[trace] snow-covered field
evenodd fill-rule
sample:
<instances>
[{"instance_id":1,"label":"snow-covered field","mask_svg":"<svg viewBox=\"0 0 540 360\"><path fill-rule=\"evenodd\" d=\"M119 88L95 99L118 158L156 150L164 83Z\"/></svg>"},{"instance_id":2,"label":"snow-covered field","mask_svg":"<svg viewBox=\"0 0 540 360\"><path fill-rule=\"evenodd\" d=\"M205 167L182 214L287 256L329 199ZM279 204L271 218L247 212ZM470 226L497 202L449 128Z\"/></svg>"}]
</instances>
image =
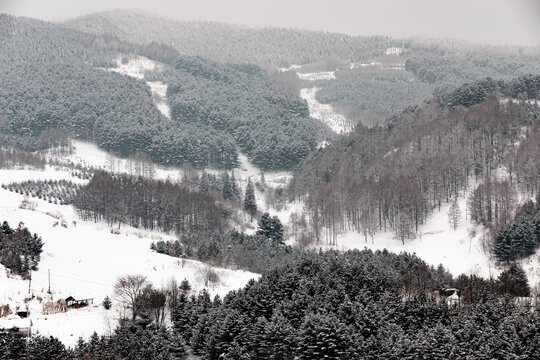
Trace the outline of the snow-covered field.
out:
<instances>
[{"instance_id":1,"label":"snow-covered field","mask_svg":"<svg viewBox=\"0 0 540 360\"><path fill-rule=\"evenodd\" d=\"M293 64L288 67L281 67L277 69L281 72L285 72L300 69L302 68L302 65Z\"/></svg>"},{"instance_id":2,"label":"snow-covered field","mask_svg":"<svg viewBox=\"0 0 540 360\"><path fill-rule=\"evenodd\" d=\"M66 345L73 346L80 336L87 338L95 331L99 334L106 334L116 327L117 314L115 310L105 311L100 305L104 297L113 295L113 285L118 277L127 274L142 274L158 288L165 287L173 277L178 283L185 278L189 280L195 293L205 288L205 279L208 269L214 270L219 276L219 283L210 284L207 290L212 294L224 295L231 290L244 286L248 280L260 276L254 273L217 268L212 268L201 262L176 258L152 252L149 247L153 241L175 239L174 235L122 226L115 235L107 224L81 221L72 206L52 204L42 200L30 199L37 205L34 211L18 208L24 196L0 188L0 221L7 220L13 228L21 221L33 232L37 233L43 238L44 246L38 271L32 272L32 282L15 277L8 277L4 268L0 264L0 305L9 304L13 311L16 306L25 307L25 298L34 298L27 302L31 315L29 319L22 320L12 316L0 319L0 327L27 327L31 322L32 332L59 337ZM65 179L80 183L85 181L72 177L68 171L58 171L48 165L44 170L0 170L0 184L28 180ZM94 306L52 315L41 315L42 305L38 298L47 301L51 297L47 294L49 270L50 274L52 299L56 300L70 296L79 299L94 298ZM75 160L98 167L105 167L114 161L119 169L122 159L112 157L91 144L75 141L73 154L63 159ZM155 176L165 178L179 174L179 169L157 168ZM67 228L52 225L59 219L65 219ZM255 169L245 169L242 173L255 172Z\"/></svg>"},{"instance_id":3,"label":"snow-covered field","mask_svg":"<svg viewBox=\"0 0 540 360\"><path fill-rule=\"evenodd\" d=\"M331 105L319 103L316 98L316 94L319 88L315 87L303 88L300 92L300 97L306 100L308 104L310 115L313 118L319 120L329 126L335 133L344 133L352 131L353 125L350 120L349 120L342 115L335 112Z\"/></svg>"},{"instance_id":4,"label":"snow-covered field","mask_svg":"<svg viewBox=\"0 0 540 360\"><path fill-rule=\"evenodd\" d=\"M64 156L50 155L49 158L54 158L63 162L69 162L87 167L102 169L115 174L132 174L135 166L134 160L118 157L98 148L95 144L78 140L73 140L73 153ZM239 167L233 170L236 179L241 190L245 191L249 178L254 183L261 180L261 170L250 162L245 155L240 153L239 156ZM278 215L283 222L287 224L291 210L294 206L286 205L286 209L275 210L268 202L268 195L256 189L256 198L259 211L267 211L272 215ZM263 173L269 193L280 187L284 188L293 176L291 171L268 171ZM154 169L153 178L161 180L168 180L172 182L176 182L181 180L184 173L183 168L173 167L166 167L153 164ZM70 174L66 172L62 172L52 175L54 179L71 179ZM31 180L47 179L48 174L41 174L36 173L29 176L38 177ZM207 172L220 175L222 171L210 169L206 169Z\"/></svg>"}]
</instances>

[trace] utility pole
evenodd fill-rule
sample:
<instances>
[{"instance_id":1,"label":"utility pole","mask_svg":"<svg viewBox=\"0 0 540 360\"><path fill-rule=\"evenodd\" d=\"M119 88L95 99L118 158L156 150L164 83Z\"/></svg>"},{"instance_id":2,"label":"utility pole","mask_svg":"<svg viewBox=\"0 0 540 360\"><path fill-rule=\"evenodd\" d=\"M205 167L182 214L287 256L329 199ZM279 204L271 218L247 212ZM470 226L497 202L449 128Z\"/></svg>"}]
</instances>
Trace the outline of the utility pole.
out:
<instances>
[{"instance_id":1,"label":"utility pole","mask_svg":"<svg viewBox=\"0 0 540 360\"><path fill-rule=\"evenodd\" d=\"M50 285L50 269L48 269L48 293L51 294Z\"/></svg>"},{"instance_id":2,"label":"utility pole","mask_svg":"<svg viewBox=\"0 0 540 360\"><path fill-rule=\"evenodd\" d=\"M29 272L29 283L28 294L30 294L31 290L31 269Z\"/></svg>"}]
</instances>

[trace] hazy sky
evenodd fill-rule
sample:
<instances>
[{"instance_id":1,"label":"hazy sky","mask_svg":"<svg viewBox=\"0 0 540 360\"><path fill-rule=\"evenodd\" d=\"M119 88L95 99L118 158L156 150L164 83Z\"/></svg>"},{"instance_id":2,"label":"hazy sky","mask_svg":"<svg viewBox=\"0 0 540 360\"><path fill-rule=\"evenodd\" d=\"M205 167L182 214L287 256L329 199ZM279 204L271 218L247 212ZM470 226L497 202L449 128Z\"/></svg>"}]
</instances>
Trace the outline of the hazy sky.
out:
<instances>
[{"instance_id":1,"label":"hazy sky","mask_svg":"<svg viewBox=\"0 0 540 360\"><path fill-rule=\"evenodd\" d=\"M4 12L49 20L60 20L93 12L118 8L146 10L169 17L184 20L211 20L253 26L269 26L288 27L339 32L355 35L369 35L380 34L398 37L412 36L456 38L476 42L495 44L540 45L540 0L321 0L123 0L0 0L0 12Z\"/></svg>"}]
</instances>

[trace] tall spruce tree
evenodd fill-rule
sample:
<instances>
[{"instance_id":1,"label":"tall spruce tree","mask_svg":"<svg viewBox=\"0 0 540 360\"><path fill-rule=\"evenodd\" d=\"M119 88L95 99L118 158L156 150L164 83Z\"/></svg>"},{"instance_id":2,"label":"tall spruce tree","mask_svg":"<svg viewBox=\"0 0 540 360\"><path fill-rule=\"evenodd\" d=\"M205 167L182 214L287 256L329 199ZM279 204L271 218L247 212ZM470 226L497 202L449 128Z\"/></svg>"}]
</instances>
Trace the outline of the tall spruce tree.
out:
<instances>
[{"instance_id":1,"label":"tall spruce tree","mask_svg":"<svg viewBox=\"0 0 540 360\"><path fill-rule=\"evenodd\" d=\"M252 183L250 178L249 177L247 186L245 191L244 202L244 210L252 217L256 214L257 210L256 200L255 196L254 187Z\"/></svg>"}]
</instances>

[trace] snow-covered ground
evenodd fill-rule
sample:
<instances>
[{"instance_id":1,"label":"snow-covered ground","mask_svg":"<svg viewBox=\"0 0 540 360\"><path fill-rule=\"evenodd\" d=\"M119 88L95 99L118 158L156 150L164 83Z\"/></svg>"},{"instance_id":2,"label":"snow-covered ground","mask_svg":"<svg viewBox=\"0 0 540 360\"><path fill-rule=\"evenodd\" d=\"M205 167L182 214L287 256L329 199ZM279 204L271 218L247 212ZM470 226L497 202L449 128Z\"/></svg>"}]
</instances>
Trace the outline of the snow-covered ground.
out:
<instances>
[{"instance_id":1,"label":"snow-covered ground","mask_svg":"<svg viewBox=\"0 0 540 360\"><path fill-rule=\"evenodd\" d=\"M60 155L48 155L47 157L63 162L70 162L74 164L79 164L84 167L91 167L104 170L116 174L133 174L136 160L128 158L122 158L111 154L101 149L95 144L88 142L77 140L72 140L73 150L71 154L59 156ZM180 179L183 173L180 168L172 167L166 167L157 165L153 165L154 172L153 176L155 179L176 181Z\"/></svg>"},{"instance_id":2,"label":"snow-covered ground","mask_svg":"<svg viewBox=\"0 0 540 360\"><path fill-rule=\"evenodd\" d=\"M369 63L351 63L349 67L351 70L357 68L372 68L384 70L404 70L405 68L405 64L403 63L398 63L384 64L380 62L372 61Z\"/></svg>"},{"instance_id":3,"label":"snow-covered ground","mask_svg":"<svg viewBox=\"0 0 540 360\"><path fill-rule=\"evenodd\" d=\"M467 214L466 207L468 195L458 199L461 216L459 226L454 230L449 223L448 216L449 204L442 205L440 211L436 210L428 218L427 222L420 226L416 238L405 240L404 245L391 230L378 232L372 237L368 234L367 239L363 232L352 231L337 235L337 245L314 245L314 248L347 250L368 248L375 250L381 250L385 249L396 253L405 252L414 253L429 264L436 266L442 264L455 276L462 274L473 274L487 278L496 278L505 267L495 261L485 243L488 238L487 230L481 226L473 223ZM540 288L540 249L536 254L520 262L527 274L531 288ZM520 203L525 202L529 198L521 198Z\"/></svg>"},{"instance_id":4,"label":"snow-covered ground","mask_svg":"<svg viewBox=\"0 0 540 360\"><path fill-rule=\"evenodd\" d=\"M122 55L116 59L117 67L109 69L109 70L133 77L137 79L144 80L144 75L146 71L163 70L165 65L142 56L131 56L127 57L128 61L125 63L122 62ZM170 110L166 98L167 85L159 81L146 81L147 85L149 86L155 103L157 107L162 113L166 117L170 118Z\"/></svg>"},{"instance_id":5,"label":"snow-covered ground","mask_svg":"<svg viewBox=\"0 0 540 360\"><path fill-rule=\"evenodd\" d=\"M310 88L303 88L300 92L300 97L306 100L308 104L310 115L311 117L321 121L330 127L335 133L345 133L353 130L353 125L350 120L349 120L342 115L335 112L330 104L321 104L316 98L316 94L319 88L315 87Z\"/></svg>"},{"instance_id":6,"label":"snow-covered ground","mask_svg":"<svg viewBox=\"0 0 540 360\"><path fill-rule=\"evenodd\" d=\"M285 72L295 70L301 69L302 67L302 65L293 64L288 67L281 67L277 69L281 72Z\"/></svg>"},{"instance_id":7,"label":"snow-covered ground","mask_svg":"<svg viewBox=\"0 0 540 360\"><path fill-rule=\"evenodd\" d=\"M463 273L468 274L472 273L485 277L495 276L499 273L490 259L488 251L484 252L481 243L483 233L482 228L471 223L469 218L465 219L465 211L466 201L464 197L458 201L462 216L462 220L456 231L449 225L447 212L450 204L441 207L441 211L436 211L429 217L427 222L419 228L418 236L414 239L405 240L404 246L401 239L397 239L392 231L384 232L379 232L372 238L367 234L367 242L363 233L349 232L338 236L337 248L344 250L356 248L385 249L398 253L403 251L416 254L430 264L436 266L442 263L455 276Z\"/></svg>"},{"instance_id":8,"label":"snow-covered ground","mask_svg":"<svg viewBox=\"0 0 540 360\"><path fill-rule=\"evenodd\" d=\"M521 100L520 99L505 97L507 98L503 98L499 99L499 101L501 104L505 104L509 102L510 101L515 104L520 104L521 102ZM527 99L526 102L531 105L535 105L540 106L540 100L538 99Z\"/></svg>"},{"instance_id":9,"label":"snow-covered ground","mask_svg":"<svg viewBox=\"0 0 540 360\"><path fill-rule=\"evenodd\" d=\"M329 71L325 72L305 73L297 72L297 76L302 80L312 81L325 80L331 80L336 79L335 72L336 71Z\"/></svg>"},{"instance_id":10,"label":"snow-covered ground","mask_svg":"<svg viewBox=\"0 0 540 360\"><path fill-rule=\"evenodd\" d=\"M321 104L316 98L316 92L321 89L317 87L312 87L308 88L302 88L300 91L300 97L307 101L311 117L324 123L330 127L333 132L340 133L346 133L352 131L353 127L352 123L342 115L335 112L330 104ZM304 73L297 71L296 74L300 80L308 81L332 80L336 79L335 71L329 71L308 73ZM277 69L282 72L299 70L303 67L300 65L292 65L287 68L282 67L282 68ZM319 147L325 147L324 143Z\"/></svg>"},{"instance_id":11,"label":"snow-covered ground","mask_svg":"<svg viewBox=\"0 0 540 360\"><path fill-rule=\"evenodd\" d=\"M107 224L81 221L72 206L52 204L42 200L29 199L37 205L34 211L18 208L24 196L0 188L0 221L7 220L13 228L21 221L32 231L37 233L43 238L44 246L38 271L32 272L32 282L7 276L4 268L0 265L0 305L9 304L13 311L16 306L25 307L25 298L35 296L27 302L31 313L30 319L22 320L14 317L0 318L0 327L26 327L31 323L33 333L56 336L69 346L74 345L80 336L87 338L95 331L99 334L106 334L116 327L117 313L113 310L105 311L100 305L105 296L112 296L114 283L119 276L130 274L142 274L158 288L165 287L173 277L178 283L185 278L189 280L195 293L205 288L205 279L208 269L214 270L219 276L219 282L208 287L209 293L223 295L232 290L244 286L248 280L260 276L254 273L210 267L198 261L184 260L152 252L149 247L153 241L174 240L174 235L122 226L116 235ZM0 184L28 180L65 179L80 183L85 181L71 176L68 171L58 171L48 165L44 170L0 170ZM93 298L95 306L51 315L42 315L42 302L51 298L47 293L49 269L50 273L52 300L56 300L70 296L78 299ZM75 153L65 158L104 168L108 163L126 161L108 155L91 144L74 141ZM164 178L179 174L179 169L164 169L158 168L155 175ZM67 228L52 225L60 219L66 220ZM246 173L255 172L255 169L245 169ZM268 176L274 181L278 181L279 177Z\"/></svg>"},{"instance_id":12,"label":"snow-covered ground","mask_svg":"<svg viewBox=\"0 0 540 360\"><path fill-rule=\"evenodd\" d=\"M118 157L98 148L95 144L78 140L72 140L73 150L71 154L62 156L54 155L49 155L48 158L53 158L62 162L69 162L87 167L91 167L104 170L116 174L132 174L135 166L133 159L129 159ZM239 156L239 166L233 170L236 179L241 190L245 191L249 178L254 183L261 180L261 170L250 162L245 155L240 153ZM264 175L267 191L271 192L280 187L284 189L292 177L292 172L288 171L266 171ZM153 164L154 169L153 178L161 180L168 180L172 182L179 182L184 174L184 169L177 167L166 167ZM275 209L267 202L268 195L256 189L256 198L259 211L267 211L272 215L278 215L286 225L290 214L290 210L279 211ZM32 180L47 179L48 175L55 179L71 179L71 175L66 172L59 172L55 174L35 172L27 176L38 177ZM205 169L205 171L218 175L222 172L221 170ZM197 171L201 173L202 169ZM287 209L291 207L286 205ZM9 170L12 172L16 170Z\"/></svg>"}]
</instances>

